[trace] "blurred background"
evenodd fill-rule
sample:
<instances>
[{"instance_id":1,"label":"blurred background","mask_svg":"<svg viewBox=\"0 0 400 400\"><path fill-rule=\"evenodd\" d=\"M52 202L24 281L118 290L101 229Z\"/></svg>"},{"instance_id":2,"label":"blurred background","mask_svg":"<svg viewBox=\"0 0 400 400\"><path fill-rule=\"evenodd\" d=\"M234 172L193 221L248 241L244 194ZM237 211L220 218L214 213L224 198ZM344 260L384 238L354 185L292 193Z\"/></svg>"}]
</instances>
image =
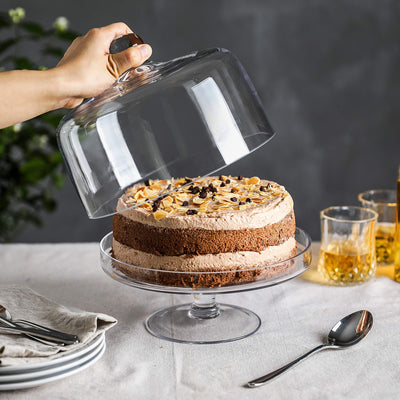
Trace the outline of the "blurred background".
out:
<instances>
[{"instance_id":1,"label":"blurred background","mask_svg":"<svg viewBox=\"0 0 400 400\"><path fill-rule=\"evenodd\" d=\"M294 198L298 226L309 232L314 240L320 240L319 211L329 205L357 204L357 193L372 188L394 188L400 159L400 54L399 49L400 27L400 3L396 0L330 1L314 0L207 0L197 1L175 0L119 0L114 2L94 0L60 2L45 0L21 1L1 0L0 11L7 14L10 8L23 7L26 16L18 23L35 22L19 28L6 26L0 29L0 66L8 52L15 52L10 40L21 28L33 38L28 45L18 47L19 57L14 67L26 68L27 60L34 60L33 66L41 67L37 43L44 40L46 48L45 67L55 66L61 49L65 50L75 34L84 34L91 28L123 20L153 47L153 60L164 61L200 49L223 46L236 54L246 69L260 96L270 122L277 134L267 145L225 170L224 174L265 177L283 184ZM53 156L48 158L53 169L39 176L28 175L40 161L22 160L23 178L16 180L19 186L12 194L6 184L14 174L22 174L15 169L6 169L0 160L3 242L58 242L99 241L104 234L111 230L111 218L89 220L69 179L64 179L60 161L53 147ZM38 31L53 29L54 21L61 16L67 18L59 20L57 44L52 44ZM9 211L16 197L30 203L31 211ZM55 122L49 118L47 122L47 144L54 147ZM25 185L42 185L41 196L29 197ZM19 127L1 136L14 141ZM0 141L0 155L4 161L6 145ZM10 69L11 64L3 61L3 68ZM27 148L31 148L28 130L27 137Z\"/></svg>"}]
</instances>

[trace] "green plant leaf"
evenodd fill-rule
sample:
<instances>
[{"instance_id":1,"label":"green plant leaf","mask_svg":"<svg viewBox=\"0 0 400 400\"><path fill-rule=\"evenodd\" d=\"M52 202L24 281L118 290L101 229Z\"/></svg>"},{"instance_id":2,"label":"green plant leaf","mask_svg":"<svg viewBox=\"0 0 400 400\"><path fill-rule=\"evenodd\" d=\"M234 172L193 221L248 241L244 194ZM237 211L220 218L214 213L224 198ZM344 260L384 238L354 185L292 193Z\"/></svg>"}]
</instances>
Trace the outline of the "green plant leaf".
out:
<instances>
[{"instance_id":1,"label":"green plant leaf","mask_svg":"<svg viewBox=\"0 0 400 400\"><path fill-rule=\"evenodd\" d=\"M1 13L0 16L0 29L7 28L11 26L12 24L10 19L8 15Z\"/></svg>"},{"instance_id":2,"label":"green plant leaf","mask_svg":"<svg viewBox=\"0 0 400 400\"><path fill-rule=\"evenodd\" d=\"M38 182L47 176L51 169L51 167L45 158L36 156L31 158L20 167L20 172L22 176L23 181L34 184Z\"/></svg>"},{"instance_id":3,"label":"green plant leaf","mask_svg":"<svg viewBox=\"0 0 400 400\"><path fill-rule=\"evenodd\" d=\"M56 166L62 163L62 157L60 153L61 152L57 152L51 155L49 160L51 165L54 166Z\"/></svg>"},{"instance_id":4,"label":"green plant leaf","mask_svg":"<svg viewBox=\"0 0 400 400\"><path fill-rule=\"evenodd\" d=\"M55 210L57 206L56 201L52 198L44 198L43 201L43 207L46 211L51 212L55 211Z\"/></svg>"},{"instance_id":5,"label":"green plant leaf","mask_svg":"<svg viewBox=\"0 0 400 400\"><path fill-rule=\"evenodd\" d=\"M24 21L26 22L22 22L18 25L26 31L30 33L35 36L45 36L45 31L42 27L42 26L37 23L28 21Z\"/></svg>"},{"instance_id":6,"label":"green plant leaf","mask_svg":"<svg viewBox=\"0 0 400 400\"><path fill-rule=\"evenodd\" d=\"M44 52L45 54L54 56L58 58L62 58L65 52L63 49L48 45L48 46L45 47Z\"/></svg>"},{"instance_id":7,"label":"green plant leaf","mask_svg":"<svg viewBox=\"0 0 400 400\"><path fill-rule=\"evenodd\" d=\"M5 51L17 43L18 43L19 39L20 38L10 38L0 42L0 53L4 52Z\"/></svg>"},{"instance_id":8,"label":"green plant leaf","mask_svg":"<svg viewBox=\"0 0 400 400\"><path fill-rule=\"evenodd\" d=\"M64 186L65 182L65 177L63 174L59 173L53 173L51 177L53 183L57 188L61 188Z\"/></svg>"},{"instance_id":9,"label":"green plant leaf","mask_svg":"<svg viewBox=\"0 0 400 400\"><path fill-rule=\"evenodd\" d=\"M35 65L27 58L25 57L16 57L15 59L14 57L14 62L17 69L23 70L27 70L36 69Z\"/></svg>"},{"instance_id":10,"label":"green plant leaf","mask_svg":"<svg viewBox=\"0 0 400 400\"><path fill-rule=\"evenodd\" d=\"M54 128L57 128L61 120L64 115L60 113L56 112L48 112L50 113L43 114L38 117L41 120L45 122Z\"/></svg>"},{"instance_id":11,"label":"green plant leaf","mask_svg":"<svg viewBox=\"0 0 400 400\"><path fill-rule=\"evenodd\" d=\"M73 31L68 30L66 31L56 31L54 32L57 37L59 38L67 41L70 42L77 38L79 35L79 34Z\"/></svg>"}]
</instances>

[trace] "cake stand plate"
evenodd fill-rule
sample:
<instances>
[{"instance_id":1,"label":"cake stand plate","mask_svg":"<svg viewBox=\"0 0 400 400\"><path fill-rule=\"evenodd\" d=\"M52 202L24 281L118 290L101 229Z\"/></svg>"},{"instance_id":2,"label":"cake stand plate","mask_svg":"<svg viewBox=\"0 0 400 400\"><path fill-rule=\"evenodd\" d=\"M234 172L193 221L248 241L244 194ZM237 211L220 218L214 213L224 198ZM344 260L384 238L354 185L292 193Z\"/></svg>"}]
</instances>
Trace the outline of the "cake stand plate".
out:
<instances>
[{"instance_id":1,"label":"cake stand plate","mask_svg":"<svg viewBox=\"0 0 400 400\"><path fill-rule=\"evenodd\" d=\"M191 273L150 269L124 263L117 260L112 256L112 232L106 235L100 243L101 265L104 271L111 277L121 283L138 288L152 291L176 294L193 294L194 301L190 304L179 305L163 309L149 316L146 321L146 329L156 337L174 342L204 344L228 342L241 339L251 335L259 329L261 321L258 315L251 311L240 306L216 303L216 294L240 292L264 288L283 283L298 276L307 270L311 262L311 240L308 234L296 227L295 237L297 245L296 254L287 260L246 271L246 277L251 273L252 278L245 282L213 287L211 283L207 288L197 284L207 275L206 283L213 282L213 277L219 277L223 274L243 274L243 270L220 272L213 272ZM166 281L181 282L180 286L167 286L160 284ZM219 278L215 282L222 282Z\"/></svg>"}]
</instances>

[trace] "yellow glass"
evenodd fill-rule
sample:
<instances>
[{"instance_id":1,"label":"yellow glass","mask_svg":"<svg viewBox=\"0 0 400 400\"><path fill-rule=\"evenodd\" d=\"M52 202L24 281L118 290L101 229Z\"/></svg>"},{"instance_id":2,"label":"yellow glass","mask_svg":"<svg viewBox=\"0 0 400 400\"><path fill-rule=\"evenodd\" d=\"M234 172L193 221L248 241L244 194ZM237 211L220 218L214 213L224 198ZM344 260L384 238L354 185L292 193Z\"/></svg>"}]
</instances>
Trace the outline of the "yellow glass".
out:
<instances>
[{"instance_id":1,"label":"yellow glass","mask_svg":"<svg viewBox=\"0 0 400 400\"><path fill-rule=\"evenodd\" d=\"M318 265L318 270L326 278L329 283L342 286L359 284L367 281L375 275L376 267L375 240L375 226L378 215L374 210L359 207L347 206L342 206L338 207L330 207L320 212L321 222L321 246Z\"/></svg>"},{"instance_id":2,"label":"yellow glass","mask_svg":"<svg viewBox=\"0 0 400 400\"><path fill-rule=\"evenodd\" d=\"M399 166L397 185L397 196L396 219L396 225L395 248L395 260L394 275L394 279L399 282L400 282L400 168Z\"/></svg>"},{"instance_id":3,"label":"yellow glass","mask_svg":"<svg viewBox=\"0 0 400 400\"><path fill-rule=\"evenodd\" d=\"M363 192L358 195L358 199L363 207L372 209L378 213L378 217L375 236L376 257L377 267L394 266L395 248L396 218L396 190L390 190L380 189L378 190L371 190Z\"/></svg>"}]
</instances>

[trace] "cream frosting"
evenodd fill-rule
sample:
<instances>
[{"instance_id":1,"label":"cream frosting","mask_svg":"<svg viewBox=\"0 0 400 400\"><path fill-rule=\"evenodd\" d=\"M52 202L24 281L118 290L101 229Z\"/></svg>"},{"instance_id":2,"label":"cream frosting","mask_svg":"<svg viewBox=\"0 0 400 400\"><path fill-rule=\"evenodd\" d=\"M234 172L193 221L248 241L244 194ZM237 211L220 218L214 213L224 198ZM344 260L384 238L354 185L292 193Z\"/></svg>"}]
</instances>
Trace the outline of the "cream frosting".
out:
<instances>
[{"instance_id":1,"label":"cream frosting","mask_svg":"<svg viewBox=\"0 0 400 400\"><path fill-rule=\"evenodd\" d=\"M283 186L278 185L277 183L265 180L261 180L258 185L273 185L275 192L271 198L264 197L262 203L243 209L236 209L220 210L210 213L199 213L194 215L170 214L159 220L154 218L152 209L140 207L130 208L132 204L127 202L128 198L126 194L119 198L116 211L121 212L121 215L136 222L161 228L182 229L230 230L245 229L255 229L279 222L289 214L293 209L293 199ZM203 180L207 183L217 177L209 177Z\"/></svg>"},{"instance_id":2,"label":"cream frosting","mask_svg":"<svg viewBox=\"0 0 400 400\"><path fill-rule=\"evenodd\" d=\"M192 256L189 257L185 255L179 256L160 256L153 254L143 252L124 245L113 239L113 251L115 256L118 260L131 265L143 267L151 269L188 272L225 271L239 269L248 269L262 267L288 259L295 248L297 244L295 238L290 238L278 246L271 246L259 252L243 251L231 253L208 254Z\"/></svg>"}]
</instances>

